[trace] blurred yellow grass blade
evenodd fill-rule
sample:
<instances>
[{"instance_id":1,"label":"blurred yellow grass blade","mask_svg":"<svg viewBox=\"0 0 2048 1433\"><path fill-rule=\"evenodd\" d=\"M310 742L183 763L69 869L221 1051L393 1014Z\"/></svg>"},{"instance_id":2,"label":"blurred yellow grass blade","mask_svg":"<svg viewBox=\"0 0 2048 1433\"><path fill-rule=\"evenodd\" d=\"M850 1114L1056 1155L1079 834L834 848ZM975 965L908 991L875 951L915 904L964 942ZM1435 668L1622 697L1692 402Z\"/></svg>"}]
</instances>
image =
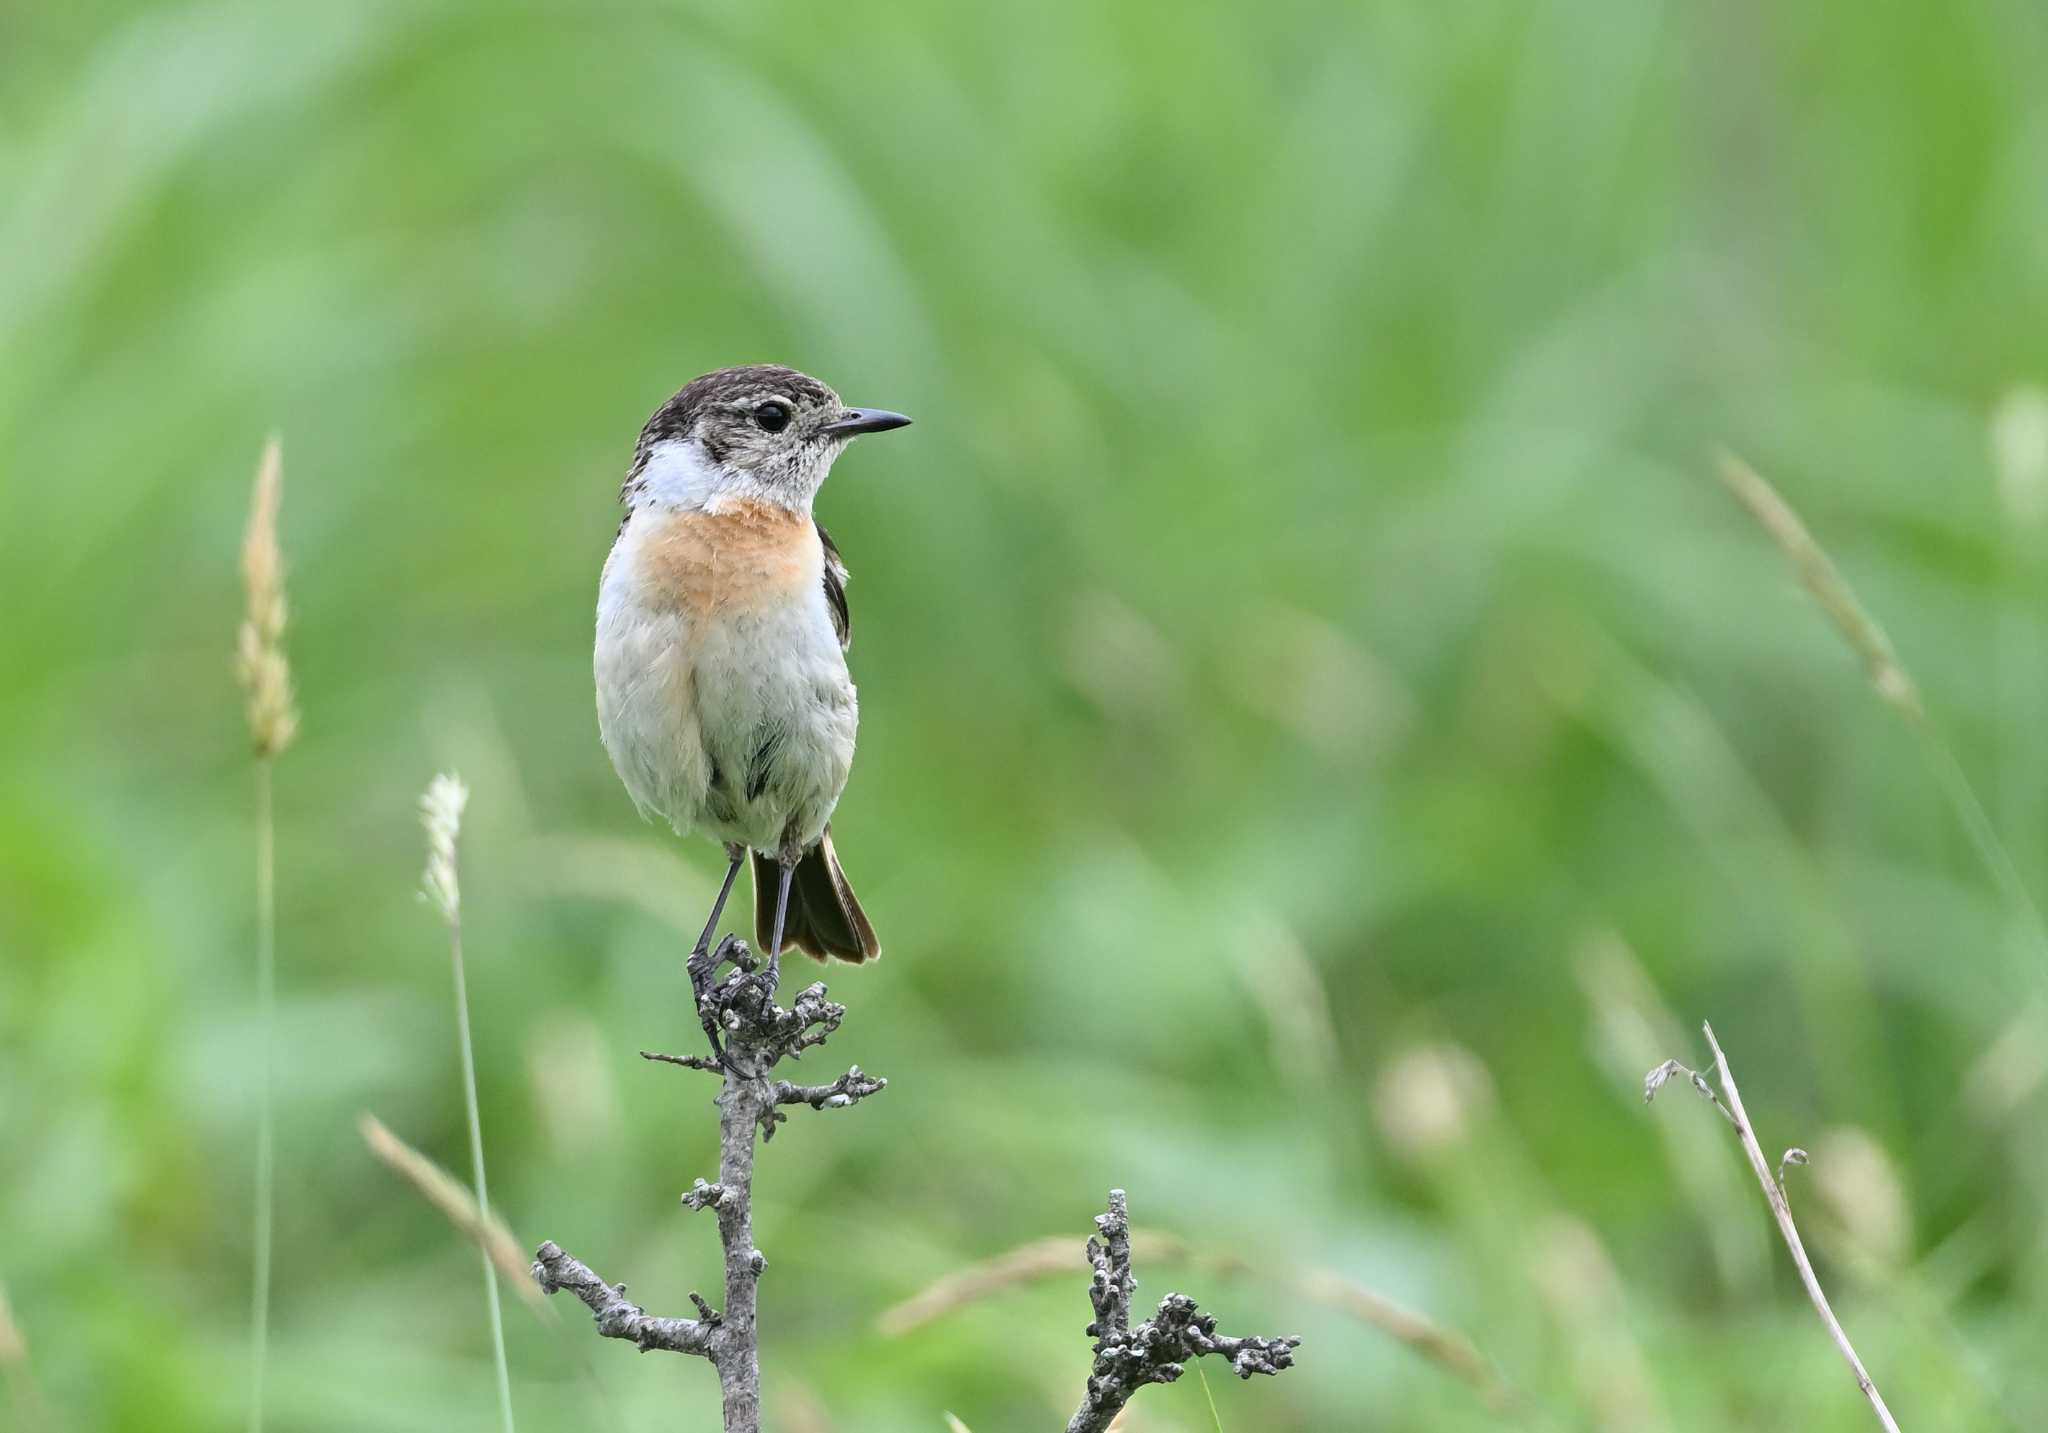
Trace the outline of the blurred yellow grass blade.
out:
<instances>
[{"instance_id":1,"label":"blurred yellow grass blade","mask_svg":"<svg viewBox=\"0 0 2048 1433\"><path fill-rule=\"evenodd\" d=\"M1223 1425L1201 1360L1196 1360L1194 1365L1215 1433L1224 1433Z\"/></svg>"},{"instance_id":2,"label":"blurred yellow grass blade","mask_svg":"<svg viewBox=\"0 0 2048 1433\"><path fill-rule=\"evenodd\" d=\"M1232 1276L1274 1283L1304 1299L1335 1310L1383 1332L1470 1386L1494 1411L1507 1411L1518 1399L1487 1358L1465 1336L1401 1306L1352 1279L1327 1270L1256 1265L1240 1257L1196 1251L1178 1237L1153 1231L1132 1231L1133 1254L1141 1261L1176 1262ZM1087 1271L1080 1246L1070 1238L1050 1235L943 1276L881 1314L877 1328L887 1336L899 1336L1014 1286Z\"/></svg>"},{"instance_id":3,"label":"blurred yellow grass blade","mask_svg":"<svg viewBox=\"0 0 2048 1433\"><path fill-rule=\"evenodd\" d=\"M1583 1400L1590 1426L1604 1433L1668 1433L1674 1426L1640 1343L1634 1335L1621 1274L1593 1228L1570 1215L1552 1214L1542 1221L1524 1259L1529 1281L1567 1339L1567 1369Z\"/></svg>"},{"instance_id":4,"label":"blurred yellow grass blade","mask_svg":"<svg viewBox=\"0 0 2048 1433\"><path fill-rule=\"evenodd\" d=\"M25 1341L13 1319L11 1307L7 1298L4 1286L0 1286L0 1368L13 1369L27 1367L27 1350Z\"/></svg>"},{"instance_id":5,"label":"blurred yellow grass blade","mask_svg":"<svg viewBox=\"0 0 2048 1433\"><path fill-rule=\"evenodd\" d=\"M937 1319L1009 1287L1069 1273L1087 1267L1077 1244L1065 1236L1047 1236L940 1277L917 1293L884 1311L878 1319L878 1330L889 1338L904 1335ZM1134 1233L1134 1250L1147 1236Z\"/></svg>"},{"instance_id":6,"label":"blurred yellow grass blade","mask_svg":"<svg viewBox=\"0 0 2048 1433\"><path fill-rule=\"evenodd\" d=\"M1794 510L1765 478L1736 456L1724 452L1720 464L1720 479L1784 554L1800 582L1863 663L1877 694L1917 728L1925 722L1927 716L1916 686L1900 662L1887 635L1868 614L1845 579Z\"/></svg>"},{"instance_id":7,"label":"blurred yellow grass blade","mask_svg":"<svg viewBox=\"0 0 2048 1433\"><path fill-rule=\"evenodd\" d=\"M636 837L622 837L582 831L563 831L531 837L520 848L522 887L545 895L631 905L673 929L694 938L713 894L713 881L669 846Z\"/></svg>"},{"instance_id":8,"label":"blurred yellow grass blade","mask_svg":"<svg viewBox=\"0 0 2048 1433\"><path fill-rule=\"evenodd\" d=\"M4 1381L9 1402L17 1414L20 1426L25 1430L46 1427L43 1400L31 1366L26 1341L14 1319L4 1285L0 1285L0 1381Z\"/></svg>"},{"instance_id":9,"label":"blurred yellow grass blade","mask_svg":"<svg viewBox=\"0 0 2048 1433\"><path fill-rule=\"evenodd\" d=\"M1878 696L1897 711L1920 741L1924 756L1965 831L2002 892L2026 925L2028 936L2042 960L2048 963L2048 934L2034 900L1958 758L1930 720L1916 684L1897 657L1894 646L1794 510L1761 474L1730 452L1721 455L1720 479L1784 554L1800 582L1862 662Z\"/></svg>"},{"instance_id":10,"label":"blurred yellow grass blade","mask_svg":"<svg viewBox=\"0 0 2048 1433\"><path fill-rule=\"evenodd\" d=\"M476 1240L524 1300L537 1310L545 1308L545 1299L530 1275L528 1258L507 1227L496 1217L482 1213L469 1190L448 1172L395 1135L374 1116L366 1112L359 1117L360 1130L371 1153L406 1180L466 1237Z\"/></svg>"},{"instance_id":11,"label":"blurred yellow grass blade","mask_svg":"<svg viewBox=\"0 0 2048 1433\"><path fill-rule=\"evenodd\" d=\"M1680 1048L1683 1034L1646 970L1619 934L1605 930L1588 939L1573 963L1590 1012L1602 1062L1619 1090L1630 1092L1636 1073L1658 1063L1667 1049ZM1722 1285L1739 1298L1752 1296L1771 1276L1768 1234L1742 1207L1742 1186L1736 1170L1728 1162L1719 1132L1698 1121L1659 1121L1654 1124L1679 1185L1709 1234Z\"/></svg>"},{"instance_id":12,"label":"blurred yellow grass blade","mask_svg":"<svg viewBox=\"0 0 2048 1433\"><path fill-rule=\"evenodd\" d=\"M1321 974L1292 928L1277 912L1259 903L1245 910L1243 938L1229 942L1230 955L1241 984L1259 1010L1267 1028L1271 1059L1291 1085L1305 1091L1324 1088L1340 1066L1339 1043L1328 993Z\"/></svg>"},{"instance_id":13,"label":"blurred yellow grass blade","mask_svg":"<svg viewBox=\"0 0 2048 1433\"><path fill-rule=\"evenodd\" d=\"M1763 932L1802 955L1786 967L1798 990L1802 1017L1814 1032L1824 1031L1831 1057L1816 1071L1829 1103L1870 1109L1893 1096L1891 1086L1858 1075L1888 1062L1884 1028L1868 988L1858 934L1832 893L1826 874L1705 702L1688 690L1656 675L1606 632L1561 612L1548 614L1530 640L1542 658L1534 673L1553 700L1624 754L1694 835L1700 856L1722 870L1727 885Z\"/></svg>"}]
</instances>

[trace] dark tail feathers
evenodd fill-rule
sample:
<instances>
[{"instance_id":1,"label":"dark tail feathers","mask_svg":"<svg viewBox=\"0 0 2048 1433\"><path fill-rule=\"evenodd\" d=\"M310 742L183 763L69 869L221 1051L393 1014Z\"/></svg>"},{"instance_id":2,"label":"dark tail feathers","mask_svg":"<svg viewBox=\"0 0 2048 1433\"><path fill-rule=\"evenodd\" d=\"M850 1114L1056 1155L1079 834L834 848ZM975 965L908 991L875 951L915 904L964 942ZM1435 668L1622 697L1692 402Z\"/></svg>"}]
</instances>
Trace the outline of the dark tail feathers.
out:
<instances>
[{"instance_id":1,"label":"dark tail feathers","mask_svg":"<svg viewBox=\"0 0 2048 1433\"><path fill-rule=\"evenodd\" d=\"M856 964L880 956L880 945L836 858L828 826L818 843L804 853L793 874L785 920L784 947L800 949L820 960L833 957ZM755 852L753 858L757 950L764 954L770 949L780 868L774 858Z\"/></svg>"}]
</instances>

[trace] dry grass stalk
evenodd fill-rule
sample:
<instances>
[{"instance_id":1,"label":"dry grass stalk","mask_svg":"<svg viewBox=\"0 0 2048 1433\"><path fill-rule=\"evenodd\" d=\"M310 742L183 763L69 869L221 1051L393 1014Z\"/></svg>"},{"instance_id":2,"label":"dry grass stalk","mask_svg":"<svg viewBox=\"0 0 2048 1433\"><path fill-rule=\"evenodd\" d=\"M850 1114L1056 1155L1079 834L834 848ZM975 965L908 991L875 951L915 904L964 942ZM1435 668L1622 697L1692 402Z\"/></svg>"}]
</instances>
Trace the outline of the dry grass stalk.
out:
<instances>
[{"instance_id":1,"label":"dry grass stalk","mask_svg":"<svg viewBox=\"0 0 2048 1433\"><path fill-rule=\"evenodd\" d=\"M1805 588L1861 660L1879 697L1900 714L1920 743L1924 757L1978 855L2023 925L2039 957L2048 962L2048 930L2027 886L1959 759L1928 715L1916 684L1898 659L1894 646L1790 505L1767 480L1733 454L1723 454L1719 473L1724 483L1782 551Z\"/></svg>"},{"instance_id":2,"label":"dry grass stalk","mask_svg":"<svg viewBox=\"0 0 2048 1433\"><path fill-rule=\"evenodd\" d=\"M1716 1074L1726 1098L1725 1104L1701 1074L1671 1059L1650 1072L1645 1081L1646 1103L1671 1078L1681 1074L1730 1122L1737 1134L1813 1306L1871 1406L1880 1426L1892 1433L1898 1433L1898 1425L1834 1313L1819 1282L1792 1217L1782 1183L1785 1165L1807 1163L1804 1150L1787 1149L1775 1176L1754 1133L1725 1056L1709 1024L1702 1027L1714 1058Z\"/></svg>"},{"instance_id":3,"label":"dry grass stalk","mask_svg":"<svg viewBox=\"0 0 2048 1433\"><path fill-rule=\"evenodd\" d=\"M1797 514L1768 481L1733 454L1723 454L1720 465L1720 479L1784 554L1802 585L1861 660L1877 694L1917 728L1926 722L1926 712L1916 686L1902 665L1885 631L1868 615L1853 590Z\"/></svg>"},{"instance_id":4,"label":"dry grass stalk","mask_svg":"<svg viewBox=\"0 0 2048 1433\"><path fill-rule=\"evenodd\" d=\"M510 1279L522 1298L538 1310L545 1306L545 1298L528 1276L529 1259L502 1221L483 1210L462 1183L433 1161L395 1135L374 1116L365 1112L359 1118L359 1129L372 1154L407 1181L463 1235L477 1242L496 1271Z\"/></svg>"},{"instance_id":5,"label":"dry grass stalk","mask_svg":"<svg viewBox=\"0 0 2048 1433\"><path fill-rule=\"evenodd\" d=\"M457 867L457 842L469 792L458 776L452 773L436 774L421 798L420 811L428 842L428 858L423 877L423 889L452 927L460 927L460 891Z\"/></svg>"},{"instance_id":6,"label":"dry grass stalk","mask_svg":"<svg viewBox=\"0 0 2048 1433\"><path fill-rule=\"evenodd\" d=\"M275 842L273 764L292 739L297 723L283 641L287 613L277 529L281 481L281 445L274 435L265 445L254 484L241 555L246 595L245 615L238 634L236 660L255 757L257 1000L261 1045L252 1227L251 1323L252 1341L248 1427L255 1433L263 1427L267 1358L274 1210L274 1110L271 1084L275 1023Z\"/></svg>"},{"instance_id":7,"label":"dry grass stalk","mask_svg":"<svg viewBox=\"0 0 2048 1433\"><path fill-rule=\"evenodd\" d=\"M879 1332L891 1337L901 1336L971 1304L979 1302L1007 1288L1070 1274L1084 1263L1071 1240L1050 1235L940 1277L914 1295L884 1311L878 1321ZM1154 1252L1145 1246L1149 1235L1139 1234L1133 1237L1149 1261Z\"/></svg>"},{"instance_id":8,"label":"dry grass stalk","mask_svg":"<svg viewBox=\"0 0 2048 1433\"><path fill-rule=\"evenodd\" d=\"M19 1424L24 1430L45 1427L45 1407L31 1367L26 1341L14 1319L4 1286L0 1286L0 1380L4 1380L10 1402L16 1413Z\"/></svg>"},{"instance_id":9,"label":"dry grass stalk","mask_svg":"<svg viewBox=\"0 0 2048 1433\"><path fill-rule=\"evenodd\" d=\"M25 1340L13 1318L12 1311L5 1292L4 1286L0 1286L0 1368L12 1369L27 1367L27 1349Z\"/></svg>"},{"instance_id":10,"label":"dry grass stalk","mask_svg":"<svg viewBox=\"0 0 2048 1433\"><path fill-rule=\"evenodd\" d=\"M1541 1219L1523 1257L1529 1280L1567 1341L1566 1365L1576 1385L1591 1427L1606 1433L1669 1433L1673 1426L1630 1320L1621 1276L1595 1231L1583 1221L1560 1213Z\"/></svg>"},{"instance_id":11,"label":"dry grass stalk","mask_svg":"<svg viewBox=\"0 0 2048 1433\"><path fill-rule=\"evenodd\" d=\"M458 841L469 792L455 773L436 774L421 798L420 809L428 847L422 890L438 908L449 930L459 1054L476 1200L482 1221L489 1221L489 1203L464 963L458 857ZM509 1376L495 1268L487 1249L482 1264L502 1423L507 1433L512 1433L513 1421Z\"/></svg>"},{"instance_id":12,"label":"dry grass stalk","mask_svg":"<svg viewBox=\"0 0 2048 1433\"><path fill-rule=\"evenodd\" d=\"M281 447L275 436L266 443L255 480L241 554L246 596L245 616L238 636L237 673L245 692L247 720L258 757L269 758L282 753L295 733L298 719L283 642L287 610L277 524L281 484Z\"/></svg>"},{"instance_id":13,"label":"dry grass stalk","mask_svg":"<svg viewBox=\"0 0 2048 1433\"><path fill-rule=\"evenodd\" d=\"M1517 1406L1517 1396L1468 1337L1388 1299L1358 1282L1325 1270L1298 1269L1286 1272L1286 1283L1301 1296L1338 1311L1381 1331L1470 1386L1490 1410L1505 1413ZM1239 1272L1253 1276L1259 1271L1242 1261L1229 1261Z\"/></svg>"},{"instance_id":14,"label":"dry grass stalk","mask_svg":"<svg viewBox=\"0 0 2048 1433\"><path fill-rule=\"evenodd\" d=\"M1474 1389L1488 1408L1502 1413L1516 1406L1516 1397L1487 1358L1463 1335L1399 1305L1354 1280L1327 1270L1275 1267L1233 1256L1202 1253L1175 1236L1143 1230L1131 1232L1133 1256L1147 1262L1179 1263L1219 1274L1275 1282L1296 1296L1337 1311L1386 1334ZM1048 1236L945 1275L882 1313L877 1326L886 1336L900 1336L1007 1289L1052 1278L1068 1278L1081 1262L1071 1240Z\"/></svg>"}]
</instances>

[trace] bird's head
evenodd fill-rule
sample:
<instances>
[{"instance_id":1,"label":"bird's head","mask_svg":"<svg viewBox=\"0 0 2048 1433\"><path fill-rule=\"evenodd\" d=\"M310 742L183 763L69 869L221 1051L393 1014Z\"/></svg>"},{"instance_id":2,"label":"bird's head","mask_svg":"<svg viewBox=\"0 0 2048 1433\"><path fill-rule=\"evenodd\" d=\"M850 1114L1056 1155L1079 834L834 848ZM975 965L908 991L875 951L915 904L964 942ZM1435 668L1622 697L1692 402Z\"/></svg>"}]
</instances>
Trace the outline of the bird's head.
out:
<instances>
[{"instance_id":1,"label":"bird's head","mask_svg":"<svg viewBox=\"0 0 2048 1433\"><path fill-rule=\"evenodd\" d=\"M887 410L850 408L828 386L794 369L772 365L750 365L719 370L693 379L654 413L643 429L620 498L630 506L646 502L697 509L730 499L753 498L807 513L834 460L854 436L906 426L910 418Z\"/></svg>"}]
</instances>

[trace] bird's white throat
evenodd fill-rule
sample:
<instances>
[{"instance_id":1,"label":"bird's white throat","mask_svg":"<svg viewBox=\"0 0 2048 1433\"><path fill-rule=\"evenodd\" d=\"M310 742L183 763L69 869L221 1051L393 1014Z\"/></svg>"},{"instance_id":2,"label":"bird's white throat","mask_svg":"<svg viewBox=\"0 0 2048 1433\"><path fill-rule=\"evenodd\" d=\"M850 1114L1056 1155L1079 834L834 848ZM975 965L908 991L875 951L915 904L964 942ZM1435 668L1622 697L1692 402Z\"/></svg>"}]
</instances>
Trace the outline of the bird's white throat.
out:
<instances>
[{"instance_id":1,"label":"bird's white throat","mask_svg":"<svg viewBox=\"0 0 2048 1433\"><path fill-rule=\"evenodd\" d=\"M810 515L811 494L804 494L800 507L792 502L789 490L765 482L745 472L713 462L703 445L694 438L667 438L650 447L629 502L632 507L656 506L679 510L716 512L734 501L753 499Z\"/></svg>"}]
</instances>

